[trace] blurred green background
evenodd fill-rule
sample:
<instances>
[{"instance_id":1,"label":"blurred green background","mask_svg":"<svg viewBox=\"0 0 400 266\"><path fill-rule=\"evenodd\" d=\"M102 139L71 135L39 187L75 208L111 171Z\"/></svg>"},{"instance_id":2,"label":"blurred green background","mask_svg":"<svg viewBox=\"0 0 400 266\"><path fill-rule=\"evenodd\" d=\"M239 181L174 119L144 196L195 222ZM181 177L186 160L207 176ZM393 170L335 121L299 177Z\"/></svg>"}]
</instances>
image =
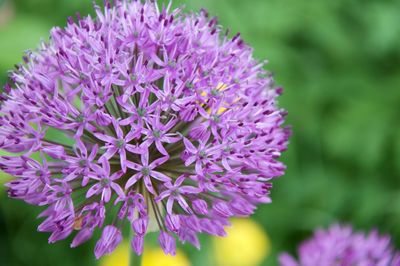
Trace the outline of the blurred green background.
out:
<instances>
[{"instance_id":1,"label":"blurred green background","mask_svg":"<svg viewBox=\"0 0 400 266\"><path fill-rule=\"evenodd\" d=\"M283 158L288 168L285 176L275 181L272 195L273 203L259 208L254 218L269 233L273 252L264 260L263 265L277 265L276 256L282 250L294 251L299 242L310 235L314 227L325 226L337 221L353 224L358 230L367 230L377 227L380 231L391 234L396 245L400 248L400 136L400 0L337 0L333 1L323 0L217 0L174 1L174 6L184 2L186 12L204 7L212 14L219 17L221 24L235 32L241 32L244 40L254 47L256 57L269 60L268 69L275 73L276 83L286 88L279 104L289 111L288 124L293 125L293 134L289 148ZM70 249L67 240L48 246L46 234L35 232L39 221L34 218L41 211L22 202L7 199L4 188L0 188L0 266L42 266L97 265L92 252L94 241L75 249ZM0 85L5 83L7 70L12 69L14 64L20 62L23 50L36 47L41 38L47 40L50 28L55 25L64 26L67 17L78 11L83 15L91 12L92 0L20 0L10 1L0 0ZM182 246L194 266L212 265L212 247L208 238L202 240L203 248L200 252Z\"/></svg>"}]
</instances>

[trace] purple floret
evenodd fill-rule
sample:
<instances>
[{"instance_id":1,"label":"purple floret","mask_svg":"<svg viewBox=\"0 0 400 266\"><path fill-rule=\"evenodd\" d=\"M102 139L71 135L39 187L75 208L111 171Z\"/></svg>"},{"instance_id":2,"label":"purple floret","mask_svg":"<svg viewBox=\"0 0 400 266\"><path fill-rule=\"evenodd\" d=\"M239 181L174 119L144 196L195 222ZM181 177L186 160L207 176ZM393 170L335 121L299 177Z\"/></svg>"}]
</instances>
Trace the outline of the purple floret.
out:
<instances>
[{"instance_id":1,"label":"purple floret","mask_svg":"<svg viewBox=\"0 0 400 266\"><path fill-rule=\"evenodd\" d=\"M400 254L394 248L391 243L390 237L379 235L376 229L367 234L359 232L354 232L350 226L333 225L329 229L325 230L320 229L315 232L312 238L303 242L298 249L299 260L298 261L290 255L286 253L280 255L279 260L281 266L400 266Z\"/></svg>"},{"instance_id":2,"label":"purple floret","mask_svg":"<svg viewBox=\"0 0 400 266\"><path fill-rule=\"evenodd\" d=\"M204 10L199 13L183 14L180 9L172 10L169 5L160 9L153 1L137 1L119 0L110 5L107 1L104 10L95 5L96 17L70 18L66 27L52 29L49 43L42 43L37 51L27 53L26 62L13 71L1 97L0 118L0 148L11 155L0 157L0 169L14 176L14 180L7 184L10 197L23 200L30 204L48 207L41 215L45 220L39 227L39 231L51 232L49 242L54 242L75 234L71 246L75 247L90 239L96 230L103 230L95 249L96 258L112 252L122 239L122 225L129 223L133 229L132 247L139 255L142 251L144 235L156 224L160 232L159 242L166 253L175 254L176 239L200 247L197 235L201 233L223 236L230 217L251 215L258 204L270 202L271 179L283 175L285 167L278 159L287 146L290 129L283 126L286 112L277 106L277 98L283 90L274 87L272 76L262 69L265 64L252 58L253 50L237 35L232 38L223 33L215 18L210 19Z\"/></svg>"}]
</instances>

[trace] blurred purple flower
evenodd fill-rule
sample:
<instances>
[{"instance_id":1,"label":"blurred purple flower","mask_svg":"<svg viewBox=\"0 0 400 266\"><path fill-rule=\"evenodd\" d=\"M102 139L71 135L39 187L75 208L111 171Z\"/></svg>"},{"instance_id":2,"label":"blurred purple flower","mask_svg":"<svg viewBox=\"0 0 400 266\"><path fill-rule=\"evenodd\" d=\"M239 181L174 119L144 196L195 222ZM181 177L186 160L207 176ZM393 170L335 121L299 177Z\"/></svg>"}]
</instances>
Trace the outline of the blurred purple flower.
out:
<instances>
[{"instance_id":1,"label":"blurred purple flower","mask_svg":"<svg viewBox=\"0 0 400 266\"><path fill-rule=\"evenodd\" d=\"M270 180L283 174L285 167L278 159L287 146L290 130L282 126L286 112L277 107L277 98L281 92L281 88L274 88L273 77L263 70L264 64L252 58L252 48L244 43L239 34L231 38L222 33L216 18L209 19L206 10L196 14L181 14L180 9L171 10L170 5L161 9L151 1L121 1L106 2L104 12L96 5L96 18L78 16L76 22L70 17L65 28L53 28L49 44L43 43L37 51L27 53L25 60L10 76L11 84L7 84L1 97L0 136L0 148L15 155L0 157L0 168L16 178L7 184L10 197L23 200L31 204L48 207L40 216L45 218L38 231L51 232L49 243L66 238L76 230L71 246L75 247L90 239L96 229L102 229L102 235L95 248L96 257L112 252L121 240L122 221L127 219L133 230L132 248L138 253L142 253L144 236L156 221L160 231L159 242L166 253L175 254L176 237L181 241L200 246L197 234L202 233L224 236L229 217L251 215L259 203L269 203Z\"/></svg>"},{"instance_id":2,"label":"blurred purple flower","mask_svg":"<svg viewBox=\"0 0 400 266\"><path fill-rule=\"evenodd\" d=\"M400 255L391 244L390 236L380 236L376 230L372 231L368 234L358 232L354 232L350 226L333 225L329 229L325 230L320 229L316 231L311 239L307 240L301 244L298 250L299 256L299 262L290 255L286 253L280 255L279 260L281 266L370 266L400 266Z\"/></svg>"}]
</instances>

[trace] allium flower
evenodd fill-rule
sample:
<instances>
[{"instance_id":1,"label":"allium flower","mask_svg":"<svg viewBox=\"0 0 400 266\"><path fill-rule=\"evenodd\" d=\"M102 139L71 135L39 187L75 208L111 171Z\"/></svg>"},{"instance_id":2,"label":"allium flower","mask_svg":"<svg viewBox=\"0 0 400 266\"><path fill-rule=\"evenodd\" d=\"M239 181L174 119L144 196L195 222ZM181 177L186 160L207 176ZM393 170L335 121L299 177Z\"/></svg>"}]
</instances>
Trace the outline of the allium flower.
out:
<instances>
[{"instance_id":1,"label":"allium flower","mask_svg":"<svg viewBox=\"0 0 400 266\"><path fill-rule=\"evenodd\" d=\"M231 216L247 216L252 214L258 204L270 202L269 193L271 185L268 181L283 174L285 166L277 160L286 148L290 129L282 127L286 113L277 107L276 99L282 90L274 88L272 77L262 69L264 64L253 59L252 50L237 35L232 38L222 34L215 18L209 19L206 11L185 15L168 7L159 9L154 2L122 1L106 2L103 12L95 5L97 17L70 18L65 29L53 28L49 44L43 43L37 51L27 53L22 64L10 75L11 85L6 85L2 97L0 123L0 147L13 155L0 157L0 168L16 178L7 184L10 197L48 208L39 216L46 219L39 227L39 231L51 232L49 242L55 242L74 234L71 247L75 247L89 239L96 229L103 231L95 249L96 257L112 252L122 239L121 228L128 223L134 232L132 247L139 255L142 251L144 237L151 223L159 226L159 243L166 253L175 254L176 238L199 247L198 233L225 235L224 228Z\"/></svg>"},{"instance_id":2,"label":"allium flower","mask_svg":"<svg viewBox=\"0 0 400 266\"><path fill-rule=\"evenodd\" d=\"M394 250L389 236L381 236L374 230L367 234L355 232L348 226L334 225L326 230L317 230L312 238L302 243L298 249L299 257L298 262L287 253L281 254L279 259L281 266L400 266L400 254Z\"/></svg>"}]
</instances>

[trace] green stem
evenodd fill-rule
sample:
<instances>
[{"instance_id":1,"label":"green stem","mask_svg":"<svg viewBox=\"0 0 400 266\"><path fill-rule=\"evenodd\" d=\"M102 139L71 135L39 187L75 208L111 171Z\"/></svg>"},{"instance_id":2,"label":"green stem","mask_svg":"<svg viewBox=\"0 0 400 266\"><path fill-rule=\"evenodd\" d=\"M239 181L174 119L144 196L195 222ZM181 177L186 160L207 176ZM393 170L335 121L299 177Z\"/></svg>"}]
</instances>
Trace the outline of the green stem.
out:
<instances>
[{"instance_id":1,"label":"green stem","mask_svg":"<svg viewBox=\"0 0 400 266\"><path fill-rule=\"evenodd\" d=\"M139 256L134 252L132 248L130 248L129 261L129 266L141 266L141 256Z\"/></svg>"}]
</instances>

